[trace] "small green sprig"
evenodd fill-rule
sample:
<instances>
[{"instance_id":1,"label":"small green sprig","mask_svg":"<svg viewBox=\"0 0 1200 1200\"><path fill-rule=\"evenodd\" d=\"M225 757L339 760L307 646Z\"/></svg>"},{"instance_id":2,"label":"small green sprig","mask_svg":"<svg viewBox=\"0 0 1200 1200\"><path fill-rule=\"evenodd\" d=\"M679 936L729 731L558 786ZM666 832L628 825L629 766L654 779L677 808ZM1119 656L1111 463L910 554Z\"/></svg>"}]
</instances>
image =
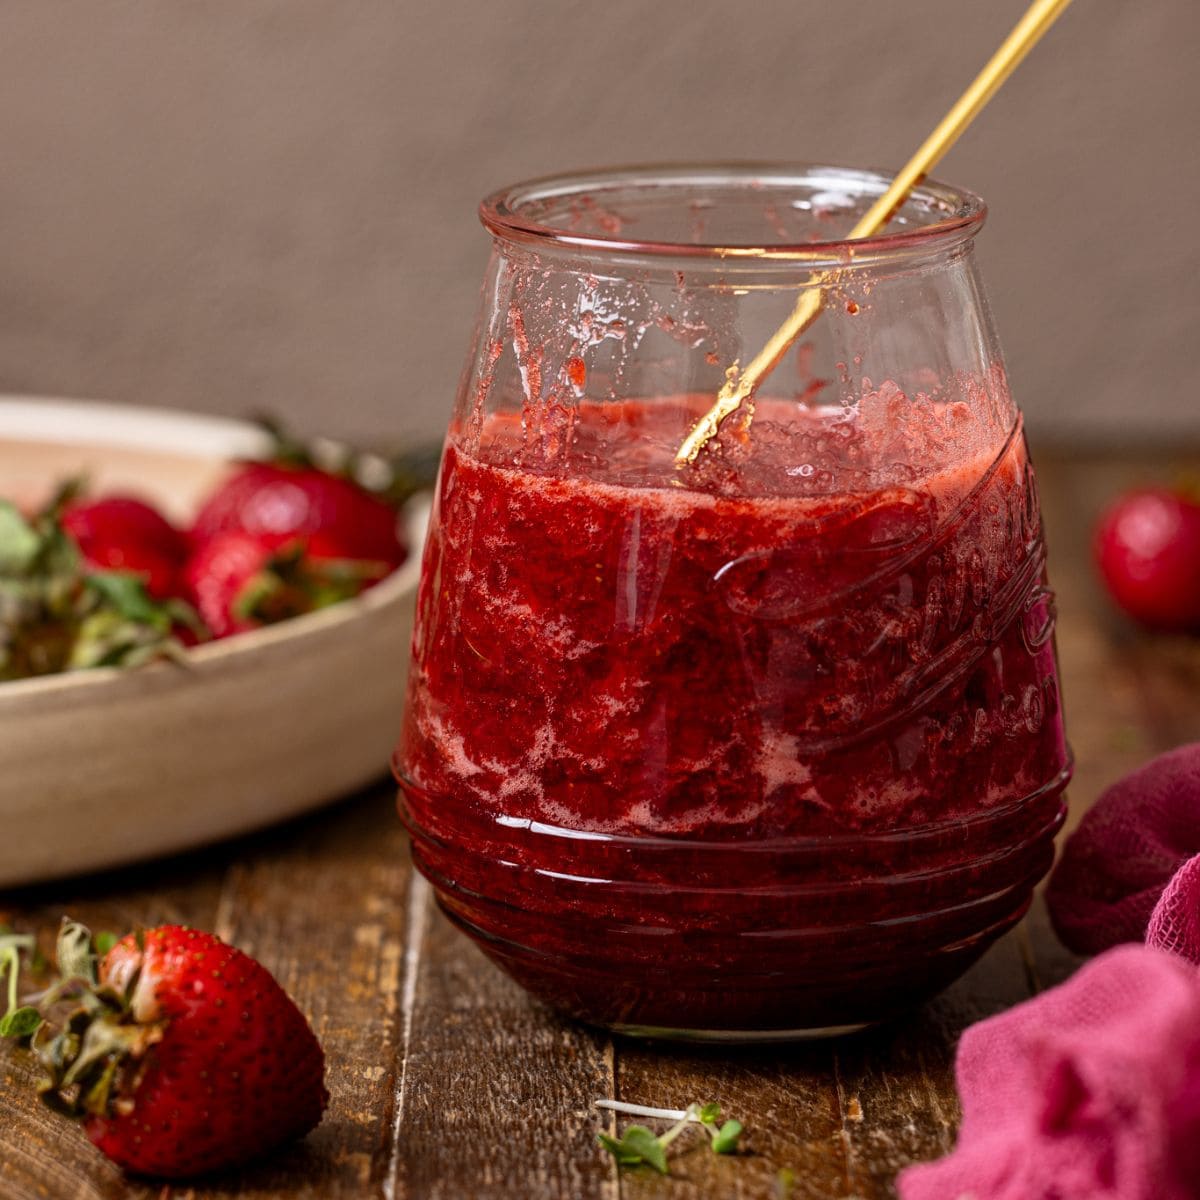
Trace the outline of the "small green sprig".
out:
<instances>
[{"instance_id":1,"label":"small green sprig","mask_svg":"<svg viewBox=\"0 0 1200 1200\"><path fill-rule=\"evenodd\" d=\"M7 975L7 1008L0 1020L0 1037L24 1038L31 1035L41 1023L41 1015L36 1008L18 1004L18 986L20 971L20 957L22 951L32 952L36 941L31 935L19 935L6 930L0 930L0 984Z\"/></svg>"},{"instance_id":2,"label":"small green sprig","mask_svg":"<svg viewBox=\"0 0 1200 1200\"><path fill-rule=\"evenodd\" d=\"M667 1148L689 1125L699 1125L709 1136L713 1152L719 1154L735 1153L743 1128L741 1123L733 1119L722 1121L720 1105L713 1103L692 1103L685 1110L661 1109L609 1100L597 1100L595 1106L624 1114L675 1121L664 1133L656 1135L646 1126L638 1124L628 1125L618 1139L604 1133L597 1134L598 1143L610 1153L620 1167L648 1165L663 1175L670 1174L666 1153Z\"/></svg>"}]
</instances>

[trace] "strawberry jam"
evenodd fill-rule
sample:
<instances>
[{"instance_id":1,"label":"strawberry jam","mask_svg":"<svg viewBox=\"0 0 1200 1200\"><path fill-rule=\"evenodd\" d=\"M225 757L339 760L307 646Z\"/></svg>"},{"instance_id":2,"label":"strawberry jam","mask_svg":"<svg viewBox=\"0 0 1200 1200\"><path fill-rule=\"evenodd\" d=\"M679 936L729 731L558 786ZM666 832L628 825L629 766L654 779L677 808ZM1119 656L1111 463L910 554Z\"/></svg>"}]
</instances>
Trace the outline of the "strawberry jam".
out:
<instances>
[{"instance_id":1,"label":"strawberry jam","mask_svg":"<svg viewBox=\"0 0 1200 1200\"><path fill-rule=\"evenodd\" d=\"M886 385L831 413L760 402L750 436L731 434L682 472L671 462L680 430L709 403L707 396L578 404L549 441L509 412L450 432L423 564L405 722L395 762L416 859L449 915L530 991L578 1018L624 1030L692 1036L766 1037L835 1030L885 1018L943 988L1022 914L1051 857L1068 772L1039 511L1020 423L1010 407L933 402Z\"/></svg>"}]
</instances>

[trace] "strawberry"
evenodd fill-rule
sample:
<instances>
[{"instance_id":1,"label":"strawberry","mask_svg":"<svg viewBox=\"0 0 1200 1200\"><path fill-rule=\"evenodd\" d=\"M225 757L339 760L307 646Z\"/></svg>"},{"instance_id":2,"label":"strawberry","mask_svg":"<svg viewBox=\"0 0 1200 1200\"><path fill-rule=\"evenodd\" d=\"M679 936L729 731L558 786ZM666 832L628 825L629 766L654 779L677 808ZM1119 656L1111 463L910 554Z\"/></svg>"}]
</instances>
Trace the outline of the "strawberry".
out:
<instances>
[{"instance_id":1,"label":"strawberry","mask_svg":"<svg viewBox=\"0 0 1200 1200\"><path fill-rule=\"evenodd\" d=\"M405 559L407 550L400 536L395 508L349 479L311 466L282 463L246 463L235 470L204 503L196 515L191 532L193 542L199 546L221 533L236 532L275 538L304 537L311 557L383 562L391 570Z\"/></svg>"},{"instance_id":2,"label":"strawberry","mask_svg":"<svg viewBox=\"0 0 1200 1200\"><path fill-rule=\"evenodd\" d=\"M208 627L219 638L324 607L355 595L387 573L388 563L314 557L303 538L235 531L216 534L199 546L187 563L183 572L185 590Z\"/></svg>"},{"instance_id":3,"label":"strawberry","mask_svg":"<svg viewBox=\"0 0 1200 1200\"><path fill-rule=\"evenodd\" d=\"M178 599L159 601L148 595L142 581L134 574L86 567L77 544L64 530L57 500L29 519L0 499L0 681L91 667L134 666L158 658L179 656L184 639L204 632L191 608Z\"/></svg>"},{"instance_id":4,"label":"strawberry","mask_svg":"<svg viewBox=\"0 0 1200 1200\"><path fill-rule=\"evenodd\" d=\"M66 921L59 936L60 981L42 995L38 1009L10 1009L3 1032L27 1037L49 1075L41 1093L51 1107L82 1120L89 1139L109 1158L131 1172L162 1178L193 1176L246 1162L317 1126L328 1101L322 1049L305 1018L264 967L211 934L170 924L121 938L104 955L98 970L90 932Z\"/></svg>"},{"instance_id":5,"label":"strawberry","mask_svg":"<svg viewBox=\"0 0 1200 1200\"><path fill-rule=\"evenodd\" d=\"M1117 499L1100 517L1095 533L1094 550L1097 567L1113 599L1125 612L1151 629L1180 632L1200 632L1200 504L1186 494L1162 488L1132 490Z\"/></svg>"},{"instance_id":6,"label":"strawberry","mask_svg":"<svg viewBox=\"0 0 1200 1200\"><path fill-rule=\"evenodd\" d=\"M64 506L61 519L63 527L74 539L87 563L98 568L130 571L142 578L151 596L162 600L180 594L179 571L188 553L187 539L159 511L136 497L116 495L93 500L71 500Z\"/></svg>"}]
</instances>

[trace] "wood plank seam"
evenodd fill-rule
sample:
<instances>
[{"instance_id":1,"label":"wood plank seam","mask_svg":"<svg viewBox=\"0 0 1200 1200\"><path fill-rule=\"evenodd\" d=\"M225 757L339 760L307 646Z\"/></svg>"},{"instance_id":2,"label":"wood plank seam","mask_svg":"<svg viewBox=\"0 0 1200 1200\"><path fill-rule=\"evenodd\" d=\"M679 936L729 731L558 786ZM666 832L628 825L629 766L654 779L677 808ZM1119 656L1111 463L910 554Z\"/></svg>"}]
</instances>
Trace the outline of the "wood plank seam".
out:
<instances>
[{"instance_id":1,"label":"wood plank seam","mask_svg":"<svg viewBox=\"0 0 1200 1200\"><path fill-rule=\"evenodd\" d=\"M423 947L428 930L431 901L431 888L424 876L414 868L410 877L407 900L408 915L401 996L401 1018L402 1022L401 1065L396 1089L387 1174L383 1182L384 1200L396 1200L396 1187L402 1149L402 1132L418 975Z\"/></svg>"},{"instance_id":2,"label":"wood plank seam","mask_svg":"<svg viewBox=\"0 0 1200 1200\"><path fill-rule=\"evenodd\" d=\"M852 1148L851 1134L849 1129L844 1089L841 1074L840 1055L835 1044L831 1052L834 1080L834 1092L837 1108L837 1118L840 1130L840 1140L842 1152L842 1171L847 1197L854 1200L854 1183L851 1170Z\"/></svg>"},{"instance_id":3,"label":"wood plank seam","mask_svg":"<svg viewBox=\"0 0 1200 1200\"><path fill-rule=\"evenodd\" d=\"M606 1094L615 1100L619 1098L618 1089L616 1041L610 1034L605 1040L602 1052L602 1060L606 1076ZM605 1185L605 1190L612 1200L621 1200L623 1190L620 1169L614 1157L610 1165ZM616 1112L610 1112L603 1131L612 1136L616 1137Z\"/></svg>"}]
</instances>

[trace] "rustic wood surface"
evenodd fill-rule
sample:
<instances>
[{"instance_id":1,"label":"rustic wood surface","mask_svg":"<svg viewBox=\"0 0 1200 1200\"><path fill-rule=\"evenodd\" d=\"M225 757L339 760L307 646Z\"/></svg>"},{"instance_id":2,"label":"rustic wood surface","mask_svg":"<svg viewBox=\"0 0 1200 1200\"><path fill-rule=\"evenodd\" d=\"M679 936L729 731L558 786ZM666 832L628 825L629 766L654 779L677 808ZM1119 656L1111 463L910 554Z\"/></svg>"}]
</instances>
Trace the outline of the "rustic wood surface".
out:
<instances>
[{"instance_id":1,"label":"rustic wood surface","mask_svg":"<svg viewBox=\"0 0 1200 1200\"><path fill-rule=\"evenodd\" d=\"M411 867L388 785L381 786L301 821L211 850L146 866L0 896L0 922L51 934L64 910L100 929L178 920L214 930L263 961L308 1014L328 1053L331 1105L325 1121L309 1138L258 1167L191 1186L165 1188L128 1179L93 1151L80 1133L44 1112L32 1096L33 1071L23 1051L0 1048L0 1196L5 1200L200 1200L220 1196L528 1200L693 1200L700 1197L873 1200L894 1195L893 1176L905 1164L941 1155L953 1144L958 1111L952 1072L953 1049L963 1027L1064 978L1077 962L1055 942L1041 905L946 994L901 1023L837 1042L744 1050L685 1048L616 1039L559 1019L532 1002L444 920ZM1090 576L1087 532L1099 507L1122 486L1200 465L1197 453L1179 460L1043 455L1040 472L1059 612L1059 643L1070 734L1079 763L1071 793L1073 822L1107 784L1160 750L1200 737L1200 642L1139 634L1110 611ZM748 1126L740 1155L718 1159L698 1144L673 1158L671 1179L643 1169L618 1173L593 1138L614 1123L591 1107L600 1095L669 1107L712 1098Z\"/></svg>"}]
</instances>

